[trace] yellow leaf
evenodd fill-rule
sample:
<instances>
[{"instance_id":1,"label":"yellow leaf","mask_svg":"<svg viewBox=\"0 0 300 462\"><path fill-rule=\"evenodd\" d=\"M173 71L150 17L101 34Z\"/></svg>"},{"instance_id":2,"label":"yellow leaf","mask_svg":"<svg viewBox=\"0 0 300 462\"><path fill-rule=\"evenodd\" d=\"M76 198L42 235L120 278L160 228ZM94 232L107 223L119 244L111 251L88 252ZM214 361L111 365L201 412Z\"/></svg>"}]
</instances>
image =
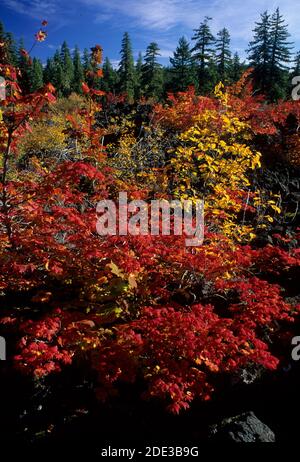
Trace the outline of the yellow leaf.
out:
<instances>
[{"instance_id":1,"label":"yellow leaf","mask_svg":"<svg viewBox=\"0 0 300 462\"><path fill-rule=\"evenodd\" d=\"M111 270L112 274L114 274L118 277L122 278L124 277L124 273L115 263L111 262L111 263L107 265Z\"/></svg>"},{"instance_id":2,"label":"yellow leaf","mask_svg":"<svg viewBox=\"0 0 300 462\"><path fill-rule=\"evenodd\" d=\"M278 213L281 213L281 210L278 206L274 205L271 204L271 208Z\"/></svg>"},{"instance_id":3,"label":"yellow leaf","mask_svg":"<svg viewBox=\"0 0 300 462\"><path fill-rule=\"evenodd\" d=\"M130 273L129 278L128 276L128 280L129 286L133 289L137 289L137 284L135 276L133 273Z\"/></svg>"}]
</instances>

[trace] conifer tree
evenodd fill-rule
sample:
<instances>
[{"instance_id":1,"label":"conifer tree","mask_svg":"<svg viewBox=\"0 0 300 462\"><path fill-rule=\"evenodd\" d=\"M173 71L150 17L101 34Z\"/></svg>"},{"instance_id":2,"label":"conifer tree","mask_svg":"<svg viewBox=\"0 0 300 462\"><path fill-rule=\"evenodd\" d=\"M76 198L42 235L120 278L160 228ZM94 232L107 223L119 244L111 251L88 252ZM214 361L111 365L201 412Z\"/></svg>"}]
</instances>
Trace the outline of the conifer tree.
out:
<instances>
[{"instance_id":1,"label":"conifer tree","mask_svg":"<svg viewBox=\"0 0 300 462\"><path fill-rule=\"evenodd\" d=\"M199 87L201 92L205 92L210 88L209 79L209 66L210 68L214 57L214 50L213 46L215 42L215 39L210 29L209 22L212 18L205 17L204 21L200 24L199 28L194 30L195 34L192 38L195 42L193 49L192 47L193 58L198 68L198 81Z\"/></svg>"},{"instance_id":2,"label":"conifer tree","mask_svg":"<svg viewBox=\"0 0 300 462\"><path fill-rule=\"evenodd\" d=\"M53 57L51 57L47 59L45 69L44 67L43 78L45 83L52 83L53 79L54 71L54 61Z\"/></svg>"},{"instance_id":3,"label":"conifer tree","mask_svg":"<svg viewBox=\"0 0 300 462\"><path fill-rule=\"evenodd\" d=\"M91 55L88 49L86 47L83 52L83 59L82 61L83 65L84 77L84 81L88 83L88 85L91 85L93 80L90 76L90 73L93 72L93 67L91 61Z\"/></svg>"},{"instance_id":4,"label":"conifer tree","mask_svg":"<svg viewBox=\"0 0 300 462\"><path fill-rule=\"evenodd\" d=\"M0 20L0 41L2 45L3 43L4 50L1 54L1 59L0 64L8 63L9 59L6 40L7 38L5 33L5 29L3 24Z\"/></svg>"},{"instance_id":5,"label":"conifer tree","mask_svg":"<svg viewBox=\"0 0 300 462\"><path fill-rule=\"evenodd\" d=\"M115 94L117 90L118 78L117 72L116 71L113 67L108 57L106 57L104 61L102 69L103 71L103 76L101 89L108 93L110 93L108 92Z\"/></svg>"},{"instance_id":6,"label":"conifer tree","mask_svg":"<svg viewBox=\"0 0 300 462\"><path fill-rule=\"evenodd\" d=\"M92 71L92 67L89 50L86 47L83 52L83 64L84 74L85 74L90 71Z\"/></svg>"},{"instance_id":7,"label":"conifer tree","mask_svg":"<svg viewBox=\"0 0 300 462\"><path fill-rule=\"evenodd\" d=\"M22 38L19 42L18 53L17 66L20 70L20 74L18 78L19 82L21 88L23 93L26 94L30 92L31 84L30 80L31 76L31 64L27 57L23 54L24 48L24 42Z\"/></svg>"},{"instance_id":8,"label":"conifer tree","mask_svg":"<svg viewBox=\"0 0 300 462\"><path fill-rule=\"evenodd\" d=\"M225 28L224 28L218 32L216 42L216 62L219 76L221 81L225 81L228 76L229 69L231 62L231 52L229 47L230 45L230 36L229 31Z\"/></svg>"},{"instance_id":9,"label":"conifer tree","mask_svg":"<svg viewBox=\"0 0 300 462\"><path fill-rule=\"evenodd\" d=\"M300 76L300 51L298 51L295 56L293 61L294 65L291 73L292 77L296 76Z\"/></svg>"},{"instance_id":10,"label":"conifer tree","mask_svg":"<svg viewBox=\"0 0 300 462\"><path fill-rule=\"evenodd\" d=\"M1 20L0 23L0 40L2 44L5 40L5 31L4 26Z\"/></svg>"},{"instance_id":11,"label":"conifer tree","mask_svg":"<svg viewBox=\"0 0 300 462\"><path fill-rule=\"evenodd\" d=\"M235 52L232 59L230 64L229 75L231 82L237 82L240 78L244 70L246 70L246 67L244 63L241 63L239 55L237 52Z\"/></svg>"},{"instance_id":12,"label":"conifer tree","mask_svg":"<svg viewBox=\"0 0 300 462\"><path fill-rule=\"evenodd\" d=\"M61 64L63 72L62 85L61 89L63 96L68 96L71 92L72 84L74 77L74 69L73 62L71 56L70 51L66 42L67 41L64 41L61 47L60 56Z\"/></svg>"},{"instance_id":13,"label":"conifer tree","mask_svg":"<svg viewBox=\"0 0 300 462\"><path fill-rule=\"evenodd\" d=\"M270 37L270 15L266 10L261 16L259 21L255 23L254 34L253 40L250 43L247 51L250 64L254 69L253 75L255 87L263 93L266 93L268 89L270 70L271 48Z\"/></svg>"},{"instance_id":14,"label":"conifer tree","mask_svg":"<svg viewBox=\"0 0 300 462\"><path fill-rule=\"evenodd\" d=\"M186 90L189 85L195 83L193 61L189 44L185 37L181 37L175 52L173 53L174 57L170 58L171 68L171 84L173 91L182 91Z\"/></svg>"},{"instance_id":15,"label":"conifer tree","mask_svg":"<svg viewBox=\"0 0 300 462\"><path fill-rule=\"evenodd\" d=\"M63 64L61 60L61 55L59 51L57 50L54 55L53 60L53 71L52 80L51 82L54 86L56 90L57 95L59 96L63 96L65 95L64 91L65 87L64 88L65 80L63 66Z\"/></svg>"},{"instance_id":16,"label":"conifer tree","mask_svg":"<svg viewBox=\"0 0 300 462\"><path fill-rule=\"evenodd\" d=\"M143 93L142 78L142 73L143 61L142 54L143 53L139 52L137 61L135 67L135 99L138 100L142 97Z\"/></svg>"},{"instance_id":17,"label":"conifer tree","mask_svg":"<svg viewBox=\"0 0 300 462\"><path fill-rule=\"evenodd\" d=\"M272 16L270 22L270 36L271 54L270 71L272 75L277 69L287 69L288 66L286 64L290 63L291 54L290 50L292 49L292 42L288 42L287 40L290 35L287 29L288 26L286 25L282 15L281 16L280 12L278 7L275 12Z\"/></svg>"},{"instance_id":18,"label":"conifer tree","mask_svg":"<svg viewBox=\"0 0 300 462\"><path fill-rule=\"evenodd\" d=\"M73 75L73 79L71 87L72 91L81 94L82 92L82 83L84 80L84 73L83 66L81 61L80 52L80 51L77 45L74 50L73 59L73 68L74 70Z\"/></svg>"},{"instance_id":19,"label":"conifer tree","mask_svg":"<svg viewBox=\"0 0 300 462\"><path fill-rule=\"evenodd\" d=\"M17 47L13 34L9 32L8 31L5 35L5 39L7 48L7 52L8 60L11 65L16 66L18 62L18 54Z\"/></svg>"},{"instance_id":20,"label":"conifer tree","mask_svg":"<svg viewBox=\"0 0 300 462\"><path fill-rule=\"evenodd\" d=\"M288 68L291 58L292 43L288 41L290 35L282 15L281 16L280 12L278 7L270 19L270 64L269 87L269 95L271 100L274 100L285 97L288 83Z\"/></svg>"},{"instance_id":21,"label":"conifer tree","mask_svg":"<svg viewBox=\"0 0 300 462\"><path fill-rule=\"evenodd\" d=\"M122 46L120 51L121 57L118 70L119 78L119 89L121 93L125 93L129 101L132 101L134 97L135 79L135 73L134 62L131 43L129 35L127 32L125 32L122 41Z\"/></svg>"},{"instance_id":22,"label":"conifer tree","mask_svg":"<svg viewBox=\"0 0 300 462\"><path fill-rule=\"evenodd\" d=\"M267 11L262 14L259 22L257 22L254 31L254 40L250 42L248 51L250 63L254 68L253 76L256 88L261 92L267 95L270 100L275 100L279 98L285 97L288 86L288 64L290 61L290 56L291 44L288 40L289 34L284 20L278 8L270 17Z\"/></svg>"},{"instance_id":23,"label":"conifer tree","mask_svg":"<svg viewBox=\"0 0 300 462\"><path fill-rule=\"evenodd\" d=\"M33 60L30 71L30 91L33 92L37 91L39 89L43 86L43 68L42 64L40 60L36 58L33 58Z\"/></svg>"},{"instance_id":24,"label":"conifer tree","mask_svg":"<svg viewBox=\"0 0 300 462\"><path fill-rule=\"evenodd\" d=\"M144 62L142 68L142 80L145 96L149 97L153 97L158 99L162 96L163 86L163 74L161 65L157 62L157 57L160 56L158 44L152 41L147 48L144 58Z\"/></svg>"}]
</instances>

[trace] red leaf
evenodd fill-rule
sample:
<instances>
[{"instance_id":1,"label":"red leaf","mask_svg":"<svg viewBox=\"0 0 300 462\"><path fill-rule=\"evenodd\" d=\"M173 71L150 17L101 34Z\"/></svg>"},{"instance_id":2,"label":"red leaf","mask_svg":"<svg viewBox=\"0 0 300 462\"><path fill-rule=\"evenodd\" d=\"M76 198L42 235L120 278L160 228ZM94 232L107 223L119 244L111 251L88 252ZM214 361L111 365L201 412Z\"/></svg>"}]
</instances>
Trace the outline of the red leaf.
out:
<instances>
[{"instance_id":1,"label":"red leaf","mask_svg":"<svg viewBox=\"0 0 300 462\"><path fill-rule=\"evenodd\" d=\"M88 86L85 82L82 82L82 89L85 94L91 93L90 92L90 90Z\"/></svg>"},{"instance_id":2,"label":"red leaf","mask_svg":"<svg viewBox=\"0 0 300 462\"><path fill-rule=\"evenodd\" d=\"M91 93L98 96L102 96L105 95L105 92L100 90L94 90L94 89L90 92L93 92Z\"/></svg>"}]
</instances>

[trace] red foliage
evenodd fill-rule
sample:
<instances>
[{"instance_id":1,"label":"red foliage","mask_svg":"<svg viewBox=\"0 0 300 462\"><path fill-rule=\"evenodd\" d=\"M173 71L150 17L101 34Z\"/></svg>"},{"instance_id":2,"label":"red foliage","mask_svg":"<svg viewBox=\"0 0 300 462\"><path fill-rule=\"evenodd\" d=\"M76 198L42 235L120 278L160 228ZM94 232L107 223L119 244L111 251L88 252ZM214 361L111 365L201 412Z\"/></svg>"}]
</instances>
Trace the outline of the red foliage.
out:
<instances>
[{"instance_id":1,"label":"red foliage","mask_svg":"<svg viewBox=\"0 0 300 462\"><path fill-rule=\"evenodd\" d=\"M177 130L185 130L193 125L193 118L205 110L210 109L215 109L217 103L210 98L196 95L194 87L191 86L186 92L180 92L176 94L168 93L167 106L158 103L154 108L155 121L166 128L171 128Z\"/></svg>"},{"instance_id":2,"label":"red foliage","mask_svg":"<svg viewBox=\"0 0 300 462\"><path fill-rule=\"evenodd\" d=\"M214 388L214 375L218 373L231 373L250 363L262 364L265 368L274 369L279 361L269 352L267 344L258 337L256 328L266 326L270 328L275 320L292 320L290 315L291 307L284 302L280 295L280 288L255 278L232 281L217 281L216 288L220 291L235 290L239 297L239 302L229 305L227 317L220 317L211 305L194 305L189 308L167 306L145 307L141 309L141 315L138 319L116 327L114 335L107 335L104 330L99 329L99 317L91 315L87 321L80 313L75 314L56 311L52 317L36 322L29 321L20 326L24 334L19 345L21 353L15 357L19 367L38 376L46 375L55 370L60 370L61 365L70 363L72 359L82 355L82 348L91 366L98 374L98 385L97 394L100 399L107 399L117 384L123 381L131 383L138 377L143 377L147 385L146 398L155 397L166 401L170 411L177 412L182 408L188 407L190 402L197 396L206 400L210 398Z\"/></svg>"},{"instance_id":3,"label":"red foliage","mask_svg":"<svg viewBox=\"0 0 300 462\"><path fill-rule=\"evenodd\" d=\"M288 116L294 115L299 124L300 120L300 105L298 101L290 101L280 102L276 104L267 104L263 96L254 94L251 80L249 79L252 69L248 69L237 83L227 88L226 92L228 96L228 104L239 119L248 122L255 134L264 135L274 135L284 129ZM190 87L186 92L179 92L176 94L168 94L167 105L157 104L154 108L154 120L165 128L176 130L186 130L192 126L194 117L200 114L205 110L216 109L219 104L217 100L211 97L196 96L194 87Z\"/></svg>"},{"instance_id":4,"label":"red foliage","mask_svg":"<svg viewBox=\"0 0 300 462\"><path fill-rule=\"evenodd\" d=\"M214 388L216 374L237 372L242 366L255 363L273 370L278 363L261 331L272 334L279 321L292 321L299 309L286 303L282 297L280 287L265 280L275 272L281 273L299 264L299 250L287 251L276 245L257 250L248 246L232 245L223 236L210 232L206 232L204 245L198 249L186 248L184 236L97 236L95 205L100 200L114 195L116 188L112 170L106 167L104 149L100 142L104 131L95 124L95 112L102 110L96 99L104 94L83 82L83 90L88 101L88 108L80 110L81 124L74 115L68 116L73 136L88 139L82 159L59 162L53 169L39 168L35 175L20 178L8 175L17 140L28 127L28 122L39 115L43 107L55 100L53 87L49 85L37 93L22 97L16 81L18 72L8 66L3 66L11 93L3 104L5 132L1 139L4 155L1 187L0 288L9 294L16 292L28 297L36 309L38 304L47 305L47 313L34 320L27 320L24 313L10 314L2 319L2 324L19 336L18 350L14 360L19 369L40 378L59 371L74 361L83 360L98 374L97 396L105 400L122 381L131 382L141 377L145 385L145 397L164 399L172 413L188 407L193 398L210 399ZM238 117L248 121L258 134L272 133L284 122L287 112L298 111L293 104L283 103L276 108L265 107L261 99L253 97L249 84L241 97L241 86L228 89L229 101ZM155 106L155 117L165 128L183 131L192 124L194 115L220 104L215 99L196 96L191 87L188 92L169 96L169 107ZM92 50L95 67L102 61L102 48L96 45ZM135 191L134 185L126 185L130 197L145 197L148 191ZM215 301L218 297L226 302L221 313ZM97 69L94 78L101 74ZM114 99L110 96L105 104Z\"/></svg>"}]
</instances>

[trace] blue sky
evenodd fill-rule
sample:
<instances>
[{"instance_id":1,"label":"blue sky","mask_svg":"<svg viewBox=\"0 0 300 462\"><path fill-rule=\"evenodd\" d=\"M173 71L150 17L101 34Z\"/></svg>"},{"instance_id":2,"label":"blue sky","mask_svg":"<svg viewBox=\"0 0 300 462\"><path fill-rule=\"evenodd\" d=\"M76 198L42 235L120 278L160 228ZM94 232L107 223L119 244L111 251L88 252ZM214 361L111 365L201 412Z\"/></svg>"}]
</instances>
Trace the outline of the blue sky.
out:
<instances>
[{"instance_id":1,"label":"blue sky","mask_svg":"<svg viewBox=\"0 0 300 462\"><path fill-rule=\"evenodd\" d=\"M286 19L292 39L295 43L295 51L300 49L300 0L140 0L22 0L1 0L1 11L0 18L4 23L6 30L13 32L16 38L24 37L26 48L31 48L34 32L39 28L40 20L47 19L49 23L47 40L37 46L34 50L33 55L40 57L44 63L65 38L71 49L77 44L81 49L92 46L97 43L101 44L104 49L104 55L109 57L116 66L118 61L121 41L124 31L130 32L135 58L139 51L144 52L148 44L152 41L156 41L161 49L161 62L166 65L172 52L176 47L179 37L185 35L189 41L193 33L193 29L197 27L206 15L211 16L213 20L211 24L214 34L224 26L230 30L232 40L231 45L233 51L237 51L245 58L245 50L251 37L254 23L259 17L260 13L267 9L273 11L278 6Z\"/></svg>"}]
</instances>

